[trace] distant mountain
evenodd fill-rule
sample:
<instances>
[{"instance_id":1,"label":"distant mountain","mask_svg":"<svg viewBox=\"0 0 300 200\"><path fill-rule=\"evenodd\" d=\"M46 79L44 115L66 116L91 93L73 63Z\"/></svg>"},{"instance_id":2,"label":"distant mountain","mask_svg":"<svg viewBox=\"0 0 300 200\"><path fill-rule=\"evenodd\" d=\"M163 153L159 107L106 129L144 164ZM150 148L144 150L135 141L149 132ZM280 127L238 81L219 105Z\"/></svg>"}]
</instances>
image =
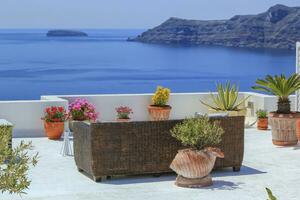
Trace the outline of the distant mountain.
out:
<instances>
[{"instance_id":1,"label":"distant mountain","mask_svg":"<svg viewBox=\"0 0 300 200\"><path fill-rule=\"evenodd\" d=\"M47 32L47 36L50 37L82 37L87 36L89 35L81 31L67 30L50 30Z\"/></svg>"},{"instance_id":2,"label":"distant mountain","mask_svg":"<svg viewBox=\"0 0 300 200\"><path fill-rule=\"evenodd\" d=\"M205 21L201 20L190 20L175 18L171 18L162 24L141 34L137 37L129 40L150 43L181 44L196 44L215 45L237 47L268 48L294 49L296 41L300 41L300 7L289 7L282 5L275 5L263 13L255 15L237 15L228 20L209 20Z\"/></svg>"}]
</instances>

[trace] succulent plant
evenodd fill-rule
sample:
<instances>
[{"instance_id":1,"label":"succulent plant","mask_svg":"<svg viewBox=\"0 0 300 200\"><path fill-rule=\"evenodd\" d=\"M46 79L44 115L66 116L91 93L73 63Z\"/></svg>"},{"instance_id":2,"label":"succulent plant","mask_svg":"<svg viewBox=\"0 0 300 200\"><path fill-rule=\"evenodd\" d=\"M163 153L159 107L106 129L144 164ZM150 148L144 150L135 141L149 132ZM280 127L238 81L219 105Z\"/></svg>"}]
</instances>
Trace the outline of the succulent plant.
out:
<instances>
[{"instance_id":1,"label":"succulent plant","mask_svg":"<svg viewBox=\"0 0 300 200\"><path fill-rule=\"evenodd\" d=\"M222 84L217 84L217 95L210 93L210 96L214 104L215 105L211 105L207 103L200 100L202 104L214 110L219 111L237 111L241 109L239 107L251 96L248 96L239 100L238 99L239 92L239 88L234 84L231 86L230 82L227 82L224 88Z\"/></svg>"}]
</instances>

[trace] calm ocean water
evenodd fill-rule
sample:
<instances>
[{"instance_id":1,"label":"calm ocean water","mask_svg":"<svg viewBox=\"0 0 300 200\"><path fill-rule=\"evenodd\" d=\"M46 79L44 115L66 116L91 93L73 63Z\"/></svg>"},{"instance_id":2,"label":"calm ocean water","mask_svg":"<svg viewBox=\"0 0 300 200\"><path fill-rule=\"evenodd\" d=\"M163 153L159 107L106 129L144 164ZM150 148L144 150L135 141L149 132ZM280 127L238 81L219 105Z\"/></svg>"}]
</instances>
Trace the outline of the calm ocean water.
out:
<instances>
[{"instance_id":1,"label":"calm ocean water","mask_svg":"<svg viewBox=\"0 0 300 200\"><path fill-rule=\"evenodd\" d=\"M205 46L181 46L145 44L134 42L127 42L126 39L137 35L144 30L85 30L90 36L85 38L49 38L45 37L47 30L0 30L0 100L35 99L39 99L40 95L63 94L89 94L112 93L142 93L153 92L157 85L169 86L173 92L189 92L214 91L216 82L225 82L229 80L240 85L240 91L249 91L257 78L263 77L267 74L277 74L284 73L288 75L295 71L295 55L294 51L272 50L260 50Z\"/></svg>"}]
</instances>

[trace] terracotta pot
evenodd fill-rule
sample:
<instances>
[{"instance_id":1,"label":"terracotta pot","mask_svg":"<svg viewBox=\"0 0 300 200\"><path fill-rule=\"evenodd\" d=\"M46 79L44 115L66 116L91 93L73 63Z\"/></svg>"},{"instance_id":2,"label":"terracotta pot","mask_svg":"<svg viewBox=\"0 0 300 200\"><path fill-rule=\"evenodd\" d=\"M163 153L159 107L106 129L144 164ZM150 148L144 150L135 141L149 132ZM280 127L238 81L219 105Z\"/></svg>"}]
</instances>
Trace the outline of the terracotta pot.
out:
<instances>
[{"instance_id":1,"label":"terracotta pot","mask_svg":"<svg viewBox=\"0 0 300 200\"><path fill-rule=\"evenodd\" d=\"M296 130L298 141L300 141L300 120L299 118L296 122Z\"/></svg>"},{"instance_id":2,"label":"terracotta pot","mask_svg":"<svg viewBox=\"0 0 300 200\"><path fill-rule=\"evenodd\" d=\"M189 149L179 150L177 154L169 167L178 174L175 184L181 187L202 187L207 186L212 184L212 179L211 181L210 173L214 167L215 161L217 157L224 158L224 154L217 148L211 148L211 147L200 151L193 149Z\"/></svg>"},{"instance_id":3,"label":"terracotta pot","mask_svg":"<svg viewBox=\"0 0 300 200\"><path fill-rule=\"evenodd\" d=\"M272 140L274 145L283 146L292 146L297 144L298 140L296 130L296 123L300 117L300 113L297 113L293 112L289 114L280 114L275 112L271 112L269 115L269 121L272 128Z\"/></svg>"},{"instance_id":4,"label":"terracotta pot","mask_svg":"<svg viewBox=\"0 0 300 200\"><path fill-rule=\"evenodd\" d=\"M49 139L53 139L55 140L60 139L64 131L64 122L48 122L44 121L44 129L46 134Z\"/></svg>"},{"instance_id":5,"label":"terracotta pot","mask_svg":"<svg viewBox=\"0 0 300 200\"><path fill-rule=\"evenodd\" d=\"M120 122L129 122L130 120L130 118L126 119L123 119L117 118L117 121Z\"/></svg>"},{"instance_id":6,"label":"terracotta pot","mask_svg":"<svg viewBox=\"0 0 300 200\"><path fill-rule=\"evenodd\" d=\"M151 120L154 121L168 120L169 119L171 108L172 110L171 106L168 106L168 105L164 107L162 107L150 105L149 107L148 105L148 110L150 117Z\"/></svg>"},{"instance_id":7,"label":"terracotta pot","mask_svg":"<svg viewBox=\"0 0 300 200\"><path fill-rule=\"evenodd\" d=\"M257 129L262 130L267 130L268 128L268 118L258 118L257 127Z\"/></svg>"}]
</instances>

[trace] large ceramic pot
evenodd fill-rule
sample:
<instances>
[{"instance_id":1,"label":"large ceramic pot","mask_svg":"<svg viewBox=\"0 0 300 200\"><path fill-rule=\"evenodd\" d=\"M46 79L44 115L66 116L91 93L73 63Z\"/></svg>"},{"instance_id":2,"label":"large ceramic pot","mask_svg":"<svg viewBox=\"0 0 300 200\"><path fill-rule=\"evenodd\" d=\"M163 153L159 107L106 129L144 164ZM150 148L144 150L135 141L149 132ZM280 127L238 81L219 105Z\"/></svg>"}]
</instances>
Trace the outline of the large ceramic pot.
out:
<instances>
[{"instance_id":1,"label":"large ceramic pot","mask_svg":"<svg viewBox=\"0 0 300 200\"><path fill-rule=\"evenodd\" d=\"M44 129L46 134L49 139L57 140L60 139L64 131L64 122L48 122L44 121Z\"/></svg>"},{"instance_id":2,"label":"large ceramic pot","mask_svg":"<svg viewBox=\"0 0 300 200\"><path fill-rule=\"evenodd\" d=\"M267 130L268 128L268 118L258 118L257 125L257 129L260 130Z\"/></svg>"},{"instance_id":3,"label":"large ceramic pot","mask_svg":"<svg viewBox=\"0 0 300 200\"><path fill-rule=\"evenodd\" d=\"M299 118L296 122L296 130L298 141L300 141L300 120Z\"/></svg>"},{"instance_id":4,"label":"large ceramic pot","mask_svg":"<svg viewBox=\"0 0 300 200\"><path fill-rule=\"evenodd\" d=\"M217 157L224 158L224 154L217 148L207 148L201 151L193 149L189 149L179 150L177 154L169 167L178 174L175 184L181 187L202 187L212 185L212 180L210 174L214 166Z\"/></svg>"},{"instance_id":5,"label":"large ceramic pot","mask_svg":"<svg viewBox=\"0 0 300 200\"><path fill-rule=\"evenodd\" d=\"M290 146L295 145L299 142L298 141L296 130L296 123L300 118L300 113L293 112L289 114L280 114L275 112L271 112L269 115L269 121L272 128L272 140L274 145L283 146Z\"/></svg>"},{"instance_id":6,"label":"large ceramic pot","mask_svg":"<svg viewBox=\"0 0 300 200\"><path fill-rule=\"evenodd\" d=\"M150 117L151 120L154 121L168 120L170 115L170 112L172 108L171 106L167 105L163 107L151 105L149 107L148 105L148 110Z\"/></svg>"}]
</instances>

